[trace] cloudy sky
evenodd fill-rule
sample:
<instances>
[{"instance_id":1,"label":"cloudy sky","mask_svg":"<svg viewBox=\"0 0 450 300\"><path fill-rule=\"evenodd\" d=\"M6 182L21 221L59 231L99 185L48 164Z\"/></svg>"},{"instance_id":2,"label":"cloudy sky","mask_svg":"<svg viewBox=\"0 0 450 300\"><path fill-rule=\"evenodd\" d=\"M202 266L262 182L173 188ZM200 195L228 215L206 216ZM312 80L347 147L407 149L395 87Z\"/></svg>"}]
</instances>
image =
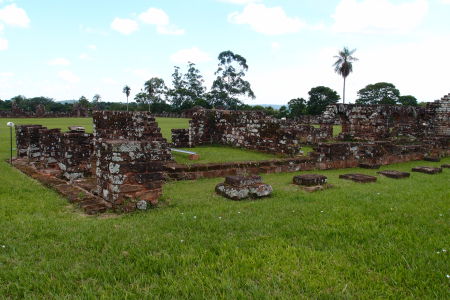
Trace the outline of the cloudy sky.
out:
<instances>
[{"instance_id":1,"label":"cloudy sky","mask_svg":"<svg viewBox=\"0 0 450 300\"><path fill-rule=\"evenodd\" d=\"M360 58L348 80L348 100L355 101L357 91L368 84L384 81L395 83L403 95L412 94L422 101L433 101L450 92L450 0L134 0L122 1L100 0L0 0L0 99L8 99L19 94L27 96L48 96L57 100L76 99L83 95L91 99L94 94L100 94L105 101L123 101L122 87L126 84L130 85L133 94L139 91L145 81L154 76L161 77L170 85L174 64L184 68L188 61L195 62L210 87L217 64L217 56L221 51L230 50L245 57L249 65L248 77L257 98L245 102L255 104L286 104L291 98L304 97L313 86L326 85L342 93L342 80L333 70L334 55L345 46L358 49L354 55Z\"/></svg>"}]
</instances>

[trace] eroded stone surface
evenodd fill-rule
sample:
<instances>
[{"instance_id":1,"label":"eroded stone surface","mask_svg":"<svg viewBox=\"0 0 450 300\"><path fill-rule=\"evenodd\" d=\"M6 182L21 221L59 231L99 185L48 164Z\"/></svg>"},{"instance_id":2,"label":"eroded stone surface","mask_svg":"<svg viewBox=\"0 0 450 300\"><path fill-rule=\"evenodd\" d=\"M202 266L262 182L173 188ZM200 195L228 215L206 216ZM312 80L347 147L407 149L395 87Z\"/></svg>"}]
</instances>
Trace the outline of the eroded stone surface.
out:
<instances>
[{"instance_id":1,"label":"eroded stone surface","mask_svg":"<svg viewBox=\"0 0 450 300\"><path fill-rule=\"evenodd\" d=\"M357 174L344 174L339 176L339 178L344 179L351 180L355 182L361 183L365 183L376 182L377 180L378 179L374 176L372 176L364 174L360 174L356 173Z\"/></svg>"},{"instance_id":2,"label":"eroded stone surface","mask_svg":"<svg viewBox=\"0 0 450 300\"><path fill-rule=\"evenodd\" d=\"M432 175L433 174L441 173L442 172L442 168L431 167L423 166L421 167L416 167L411 170L414 172L418 172Z\"/></svg>"},{"instance_id":3,"label":"eroded stone surface","mask_svg":"<svg viewBox=\"0 0 450 300\"><path fill-rule=\"evenodd\" d=\"M217 185L215 189L217 193L227 198L234 200L243 200L249 198L260 198L270 196L273 191L272 187L268 185L261 182L261 176L251 176L247 177L241 176L229 176L225 178L225 183L221 183Z\"/></svg>"},{"instance_id":4,"label":"eroded stone surface","mask_svg":"<svg viewBox=\"0 0 450 300\"><path fill-rule=\"evenodd\" d=\"M440 166L442 167L440 168L450 168L450 164L444 164Z\"/></svg>"},{"instance_id":5,"label":"eroded stone surface","mask_svg":"<svg viewBox=\"0 0 450 300\"><path fill-rule=\"evenodd\" d=\"M440 157L432 156L426 156L425 158L424 156L424 161L433 162L439 162L441 161Z\"/></svg>"},{"instance_id":6,"label":"eroded stone surface","mask_svg":"<svg viewBox=\"0 0 450 300\"><path fill-rule=\"evenodd\" d=\"M399 179L403 178L407 178L410 177L410 173L406 172L402 172L394 170L388 170L384 171L376 172L379 174L385 176L389 178Z\"/></svg>"},{"instance_id":7,"label":"eroded stone surface","mask_svg":"<svg viewBox=\"0 0 450 300\"><path fill-rule=\"evenodd\" d=\"M294 177L293 179L293 183L297 185L308 186L317 186L325 184L327 181L327 177L323 175L315 174L302 174L304 175L299 175Z\"/></svg>"}]
</instances>

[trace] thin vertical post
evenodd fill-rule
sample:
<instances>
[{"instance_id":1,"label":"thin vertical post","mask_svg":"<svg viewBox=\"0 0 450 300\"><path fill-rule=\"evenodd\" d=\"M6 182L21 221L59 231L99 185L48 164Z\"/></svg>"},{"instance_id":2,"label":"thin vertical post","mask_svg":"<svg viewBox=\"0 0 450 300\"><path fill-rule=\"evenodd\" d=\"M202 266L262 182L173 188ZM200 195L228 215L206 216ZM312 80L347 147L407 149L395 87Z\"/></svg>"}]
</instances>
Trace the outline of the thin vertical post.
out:
<instances>
[{"instance_id":1,"label":"thin vertical post","mask_svg":"<svg viewBox=\"0 0 450 300\"><path fill-rule=\"evenodd\" d=\"M10 127L10 164L12 165L13 149L13 144L12 131L12 127Z\"/></svg>"}]
</instances>

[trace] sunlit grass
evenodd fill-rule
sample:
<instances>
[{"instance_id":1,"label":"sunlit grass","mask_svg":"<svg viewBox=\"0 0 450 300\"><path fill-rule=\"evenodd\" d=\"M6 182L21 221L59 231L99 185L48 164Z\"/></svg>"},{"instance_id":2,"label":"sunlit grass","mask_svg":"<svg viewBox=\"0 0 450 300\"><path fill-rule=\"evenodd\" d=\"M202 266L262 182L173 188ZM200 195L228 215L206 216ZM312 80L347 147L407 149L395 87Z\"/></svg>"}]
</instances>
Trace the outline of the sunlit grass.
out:
<instances>
[{"instance_id":1,"label":"sunlit grass","mask_svg":"<svg viewBox=\"0 0 450 300\"><path fill-rule=\"evenodd\" d=\"M264 175L263 180L275 188L272 197L256 201L233 202L216 195L213 187L224 179L210 179L169 183L165 185L161 208L122 216L86 217L63 198L17 171L4 162L8 155L8 132L2 118L0 128L0 299L136 299L147 298L184 299L188 298L265 299L338 299L342 298L359 299L448 299L450 234L450 170L437 175L413 173L409 179L395 180L379 176L377 183L359 184L339 179L339 174L357 172L375 175L375 170L352 169L316 172L326 175L335 188L310 195L291 184L294 173ZM409 172L413 166L422 165L436 166L450 161L447 157L440 163L414 162L382 167ZM62 128L71 122L60 119L46 123ZM80 120L77 125L87 125Z\"/></svg>"}]
</instances>

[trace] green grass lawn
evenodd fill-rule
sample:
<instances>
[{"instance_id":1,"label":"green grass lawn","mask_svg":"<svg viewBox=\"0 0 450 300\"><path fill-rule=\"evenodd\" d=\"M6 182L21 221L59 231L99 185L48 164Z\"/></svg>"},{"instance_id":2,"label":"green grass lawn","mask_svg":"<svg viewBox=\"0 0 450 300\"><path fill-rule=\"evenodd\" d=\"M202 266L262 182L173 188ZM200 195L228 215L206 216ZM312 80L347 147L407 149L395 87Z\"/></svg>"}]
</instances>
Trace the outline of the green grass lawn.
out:
<instances>
[{"instance_id":1,"label":"green grass lawn","mask_svg":"<svg viewBox=\"0 0 450 300\"><path fill-rule=\"evenodd\" d=\"M360 184L338 179L338 175L349 172L376 174L373 170L338 170L317 172L328 176L335 188L309 195L290 183L297 173L264 175L264 181L274 187L273 197L255 201L236 202L223 199L214 193L214 186L223 179L174 182L165 185L161 208L139 213L117 216L86 217L54 192L45 188L3 162L8 156L8 132L0 119L0 287L0 298L55 299L102 299L215 298L237 299L310 298L329 299L342 298L373 299L377 298L444 299L449 297L450 271L450 169L433 176L415 173L408 179L396 180L380 177L377 183ZM422 165L436 166L450 161L448 157L440 163L412 162L382 168L409 171L413 166Z\"/></svg>"}]
</instances>

